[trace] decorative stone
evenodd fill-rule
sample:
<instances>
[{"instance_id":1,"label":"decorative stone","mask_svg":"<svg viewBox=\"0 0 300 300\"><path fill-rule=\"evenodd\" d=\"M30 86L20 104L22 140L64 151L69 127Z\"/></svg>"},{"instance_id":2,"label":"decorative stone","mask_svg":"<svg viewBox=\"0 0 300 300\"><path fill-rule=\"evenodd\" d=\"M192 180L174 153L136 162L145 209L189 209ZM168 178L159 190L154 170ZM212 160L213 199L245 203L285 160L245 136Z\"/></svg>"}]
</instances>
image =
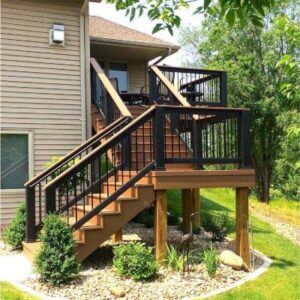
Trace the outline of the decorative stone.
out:
<instances>
[{"instance_id":1,"label":"decorative stone","mask_svg":"<svg viewBox=\"0 0 300 300\"><path fill-rule=\"evenodd\" d=\"M125 295L125 290L121 287L116 286L114 287L110 287L110 290L111 294L118 298L124 297Z\"/></svg>"},{"instance_id":2,"label":"decorative stone","mask_svg":"<svg viewBox=\"0 0 300 300\"><path fill-rule=\"evenodd\" d=\"M220 255L219 259L222 264L232 267L235 270L241 270L243 266L243 259L235 253L229 250L224 250Z\"/></svg>"}]
</instances>

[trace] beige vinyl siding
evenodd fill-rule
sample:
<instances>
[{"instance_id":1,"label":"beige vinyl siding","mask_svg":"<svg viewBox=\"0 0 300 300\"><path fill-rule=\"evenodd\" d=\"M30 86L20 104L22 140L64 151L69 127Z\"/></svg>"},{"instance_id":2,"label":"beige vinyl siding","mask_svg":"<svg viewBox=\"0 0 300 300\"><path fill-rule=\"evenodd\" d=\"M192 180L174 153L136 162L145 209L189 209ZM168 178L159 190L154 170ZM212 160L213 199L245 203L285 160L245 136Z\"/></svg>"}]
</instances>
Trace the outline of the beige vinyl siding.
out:
<instances>
[{"instance_id":1,"label":"beige vinyl siding","mask_svg":"<svg viewBox=\"0 0 300 300\"><path fill-rule=\"evenodd\" d=\"M82 131L82 118L80 46L80 12L82 0L1 0L1 130L5 132L28 131L32 132L34 143L33 147L34 157L33 171L35 175L42 170L45 163L54 155L63 155L82 142L84 138ZM17 203L24 200L24 192L11 193L1 191L1 224L6 224L14 213ZM65 47L49 47L49 29L53 23L62 23L65 27Z\"/></svg>"},{"instance_id":2,"label":"beige vinyl siding","mask_svg":"<svg viewBox=\"0 0 300 300\"><path fill-rule=\"evenodd\" d=\"M141 88L147 85L146 81L146 77L147 63L145 62L128 62L129 83L129 90L132 92L140 92Z\"/></svg>"}]
</instances>

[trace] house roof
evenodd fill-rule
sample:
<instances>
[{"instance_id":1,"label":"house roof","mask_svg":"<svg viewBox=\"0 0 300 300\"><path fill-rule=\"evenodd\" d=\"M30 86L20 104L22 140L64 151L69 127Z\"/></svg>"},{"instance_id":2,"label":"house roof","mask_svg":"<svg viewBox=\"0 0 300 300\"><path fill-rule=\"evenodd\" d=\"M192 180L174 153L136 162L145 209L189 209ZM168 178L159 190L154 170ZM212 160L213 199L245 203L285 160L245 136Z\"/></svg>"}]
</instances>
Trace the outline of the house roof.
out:
<instances>
[{"instance_id":1,"label":"house roof","mask_svg":"<svg viewBox=\"0 0 300 300\"><path fill-rule=\"evenodd\" d=\"M176 45L155 37L130 28L111 21L101 17L95 16L90 16L90 29L89 27L90 35L90 39L100 41L113 43L122 44L141 46L148 46L156 48L164 48L171 49L172 52L176 52L180 47Z\"/></svg>"}]
</instances>

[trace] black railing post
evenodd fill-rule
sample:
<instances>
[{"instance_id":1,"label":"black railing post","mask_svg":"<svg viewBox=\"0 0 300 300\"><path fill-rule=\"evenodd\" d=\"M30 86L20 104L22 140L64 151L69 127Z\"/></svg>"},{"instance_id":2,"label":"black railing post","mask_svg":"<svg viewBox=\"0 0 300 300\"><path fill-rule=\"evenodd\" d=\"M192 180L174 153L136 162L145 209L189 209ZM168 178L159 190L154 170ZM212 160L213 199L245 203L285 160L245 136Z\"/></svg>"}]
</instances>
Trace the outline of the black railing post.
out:
<instances>
[{"instance_id":1,"label":"black railing post","mask_svg":"<svg viewBox=\"0 0 300 300\"><path fill-rule=\"evenodd\" d=\"M32 242L36 241L36 227L35 220L36 222L35 209L35 188L33 187L27 186L26 189L26 238L26 242Z\"/></svg>"},{"instance_id":2,"label":"black railing post","mask_svg":"<svg viewBox=\"0 0 300 300\"><path fill-rule=\"evenodd\" d=\"M227 73L225 72L221 72L220 79L220 98L221 106L227 107Z\"/></svg>"},{"instance_id":3,"label":"black railing post","mask_svg":"<svg viewBox=\"0 0 300 300\"><path fill-rule=\"evenodd\" d=\"M130 170L131 168L131 135L129 134L128 136L124 138L124 148L123 152L124 158L124 168ZM136 140L135 143L138 144L138 140Z\"/></svg>"},{"instance_id":4,"label":"black railing post","mask_svg":"<svg viewBox=\"0 0 300 300\"><path fill-rule=\"evenodd\" d=\"M153 139L154 137L153 144L153 153L154 159L156 163L155 165L157 170L164 170L165 168L164 156L165 152L164 137L165 132L164 131L164 111L162 107L157 106L155 111L153 133Z\"/></svg>"},{"instance_id":5,"label":"black railing post","mask_svg":"<svg viewBox=\"0 0 300 300\"><path fill-rule=\"evenodd\" d=\"M250 130L249 115L249 111L242 111L240 121L240 134L241 136L239 140L240 140L240 155L242 159L242 167L246 167L246 168L251 166L251 159L250 152L251 154L250 143Z\"/></svg>"},{"instance_id":6,"label":"black railing post","mask_svg":"<svg viewBox=\"0 0 300 300\"><path fill-rule=\"evenodd\" d=\"M152 103L158 102L158 90L156 74L150 69L149 70L149 87L150 101L150 105L154 104Z\"/></svg>"},{"instance_id":7,"label":"black railing post","mask_svg":"<svg viewBox=\"0 0 300 300\"><path fill-rule=\"evenodd\" d=\"M193 144L192 142L193 152L193 157L197 160L202 158L202 132L201 127L200 120L193 120L193 125L192 138ZM203 167L201 163L199 162L197 162L195 166L195 169L203 169Z\"/></svg>"},{"instance_id":8,"label":"black railing post","mask_svg":"<svg viewBox=\"0 0 300 300\"><path fill-rule=\"evenodd\" d=\"M45 210L46 214L53 213L55 212L56 208L56 202L55 191L55 187L53 187L51 186L45 190L45 201L46 205Z\"/></svg>"}]
</instances>

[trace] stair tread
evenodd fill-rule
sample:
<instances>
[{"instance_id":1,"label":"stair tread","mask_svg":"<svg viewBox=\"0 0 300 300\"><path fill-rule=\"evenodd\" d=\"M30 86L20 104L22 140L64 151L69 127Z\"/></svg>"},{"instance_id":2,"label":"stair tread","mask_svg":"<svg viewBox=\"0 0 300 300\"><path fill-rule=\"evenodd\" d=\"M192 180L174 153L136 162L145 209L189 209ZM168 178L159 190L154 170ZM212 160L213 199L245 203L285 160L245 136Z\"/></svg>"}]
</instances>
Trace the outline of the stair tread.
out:
<instances>
[{"instance_id":1,"label":"stair tread","mask_svg":"<svg viewBox=\"0 0 300 300\"><path fill-rule=\"evenodd\" d=\"M118 197L117 200L138 200L138 198L137 197L122 195ZM103 193L99 194L93 194L93 197L98 198L100 198L100 195L101 195L101 200L107 199L107 198L109 194L105 193ZM89 197L92 197L92 195L89 195Z\"/></svg>"},{"instance_id":2,"label":"stair tread","mask_svg":"<svg viewBox=\"0 0 300 300\"><path fill-rule=\"evenodd\" d=\"M117 210L112 210L110 211L101 211L100 210L99 215L108 214L118 214L122 213ZM97 206L85 205L85 211L88 212L95 208ZM84 206L82 205L78 205L77 208L79 210L84 210ZM95 226L94 224L93 226ZM98 226L97 224L96 226Z\"/></svg>"}]
</instances>

